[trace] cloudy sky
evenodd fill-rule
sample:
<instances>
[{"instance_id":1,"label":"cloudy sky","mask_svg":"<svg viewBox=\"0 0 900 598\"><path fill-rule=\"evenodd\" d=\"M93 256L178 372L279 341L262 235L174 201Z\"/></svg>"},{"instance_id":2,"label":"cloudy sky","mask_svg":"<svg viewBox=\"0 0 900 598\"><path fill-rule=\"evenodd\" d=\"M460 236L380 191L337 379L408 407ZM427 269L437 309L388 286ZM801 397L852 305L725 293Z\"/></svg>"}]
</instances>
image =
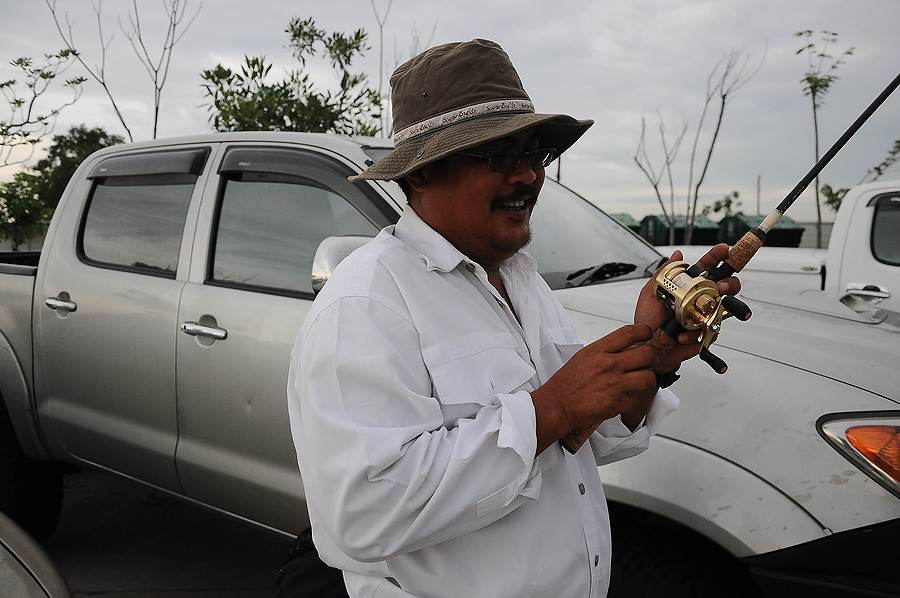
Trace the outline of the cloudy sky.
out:
<instances>
[{"instance_id":1,"label":"cloudy sky","mask_svg":"<svg viewBox=\"0 0 900 598\"><path fill-rule=\"evenodd\" d=\"M392 0L385 20L388 0L373 0L383 25L383 60L379 61L379 27L372 0L203 0L187 0L187 14L199 13L176 46L162 99L160 138L210 130L199 72L219 64L235 68L248 56L266 56L278 76L297 65L287 48L286 27L292 17L311 17L325 30L347 32L363 27L370 35L371 50L356 65L377 88L381 61L385 88L389 74L417 46L483 37L497 41L508 51L539 111L568 113L579 118L593 118L597 123L565 157L561 180L610 212L625 212L637 217L660 211L651 187L633 160L644 118L648 128L648 151L657 168L662 160L657 128L662 116L670 143L685 124L688 132L673 170L678 212L684 212L690 150L704 104L708 78L724 55L739 51L747 74L756 73L729 98L719 139L701 195L700 206L739 190L745 212L769 212L814 164L811 100L803 95L800 80L807 68L807 57L794 54L805 42L793 34L809 29L818 48L822 30L839 33L838 43L828 49L836 57L851 46L855 50L835 72L840 78L827 95L819 117L823 153L900 71L900 0L739 0L717 1L661 0L555 0L548 2L497 0ZM109 42L106 58L106 76L136 140L152 137L152 85L119 25L133 9L131 0L103 0L100 20ZM19 75L7 63L19 56L37 57L63 47L45 0L0 0L0 81ZM883 159L900 134L900 90L891 97L825 170L821 181L836 187L852 186ZM55 133L81 123L125 135L99 85L89 80L79 101L61 114ZM95 0L56 0L57 13L71 22L76 44L90 65L100 61ZM166 19L162 0L137 0L145 38L153 54L158 54ZM802 222L815 219L814 200L810 189L788 213ZM310 74L326 88L334 85L326 63L308 62ZM699 146L705 149L714 121L708 117ZM42 95L48 107L65 95ZM0 179L7 180L16 168L0 168ZM65 75L81 74L75 65Z\"/></svg>"}]
</instances>

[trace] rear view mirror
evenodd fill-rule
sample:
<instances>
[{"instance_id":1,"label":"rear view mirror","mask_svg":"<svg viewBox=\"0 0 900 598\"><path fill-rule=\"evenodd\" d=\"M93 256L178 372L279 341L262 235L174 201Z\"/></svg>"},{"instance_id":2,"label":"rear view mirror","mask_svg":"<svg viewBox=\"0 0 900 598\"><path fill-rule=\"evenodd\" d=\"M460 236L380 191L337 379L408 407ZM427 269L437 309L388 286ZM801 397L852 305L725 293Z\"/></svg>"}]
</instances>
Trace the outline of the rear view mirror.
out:
<instances>
[{"instance_id":1,"label":"rear view mirror","mask_svg":"<svg viewBox=\"0 0 900 598\"><path fill-rule=\"evenodd\" d=\"M371 240L373 237L359 236L332 236L322 240L317 249L314 258L311 275L312 290L317 294L323 287L332 274L335 267L348 255Z\"/></svg>"}]
</instances>

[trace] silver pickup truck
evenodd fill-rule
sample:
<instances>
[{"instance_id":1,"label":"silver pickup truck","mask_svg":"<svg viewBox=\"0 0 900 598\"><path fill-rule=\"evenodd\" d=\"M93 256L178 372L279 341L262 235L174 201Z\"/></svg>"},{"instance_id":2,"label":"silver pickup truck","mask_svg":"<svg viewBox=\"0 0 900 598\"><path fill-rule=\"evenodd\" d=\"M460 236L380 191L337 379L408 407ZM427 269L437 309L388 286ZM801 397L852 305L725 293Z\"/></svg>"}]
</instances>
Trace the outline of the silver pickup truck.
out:
<instances>
[{"instance_id":1,"label":"silver pickup truck","mask_svg":"<svg viewBox=\"0 0 900 598\"><path fill-rule=\"evenodd\" d=\"M295 535L308 525L303 488L288 427L285 390L290 349L319 285L339 257L321 249L342 236L350 246L396 220L405 199L394 183L346 181L390 148L386 140L310 134L234 133L117 146L94 153L75 173L55 214L40 254L4 254L0 272L0 507L37 535L49 535L58 519L64 466L94 467L112 472L278 533ZM674 389L683 403L643 455L600 469L610 502L615 539L612 591L632 596L719 595L840 595L895 596L900 592L896 540L900 531L900 322L897 315L848 298L844 304L820 291L769 288L747 283L741 296L754 312L749 322L728 321L714 350L731 368L720 376L698 360L687 363ZM662 257L651 247L580 196L548 180L533 218L534 242L528 247L586 342L631 321L634 299Z\"/></svg>"}]
</instances>

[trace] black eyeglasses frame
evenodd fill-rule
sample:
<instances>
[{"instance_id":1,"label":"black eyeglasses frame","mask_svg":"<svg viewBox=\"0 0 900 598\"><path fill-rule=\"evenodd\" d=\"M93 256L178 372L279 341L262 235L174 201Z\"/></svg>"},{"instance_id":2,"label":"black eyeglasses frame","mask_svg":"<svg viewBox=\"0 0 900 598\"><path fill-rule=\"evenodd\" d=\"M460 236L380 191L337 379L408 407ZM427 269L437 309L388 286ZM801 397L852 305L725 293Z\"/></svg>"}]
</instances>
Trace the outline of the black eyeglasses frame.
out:
<instances>
[{"instance_id":1,"label":"black eyeglasses frame","mask_svg":"<svg viewBox=\"0 0 900 598\"><path fill-rule=\"evenodd\" d=\"M538 148L531 151L520 151L506 150L484 151L460 150L455 153L467 156L487 160L489 170L503 174L508 174L517 171L524 160L533 171L546 168L557 157L556 148ZM507 161L498 163L498 159Z\"/></svg>"}]
</instances>

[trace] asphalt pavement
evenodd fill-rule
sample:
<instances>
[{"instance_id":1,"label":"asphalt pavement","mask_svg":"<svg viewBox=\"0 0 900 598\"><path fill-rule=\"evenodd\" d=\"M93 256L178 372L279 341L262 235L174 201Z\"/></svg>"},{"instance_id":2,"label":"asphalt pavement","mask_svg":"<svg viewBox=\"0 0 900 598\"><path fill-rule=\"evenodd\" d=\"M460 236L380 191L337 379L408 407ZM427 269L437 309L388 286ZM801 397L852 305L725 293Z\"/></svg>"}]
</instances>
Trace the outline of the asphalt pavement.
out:
<instances>
[{"instance_id":1,"label":"asphalt pavement","mask_svg":"<svg viewBox=\"0 0 900 598\"><path fill-rule=\"evenodd\" d=\"M58 529L43 545L66 580L75 598L212 598L256 598L265 596L291 540L170 497L118 476L90 471L80 471L67 476L63 511Z\"/></svg>"}]
</instances>

